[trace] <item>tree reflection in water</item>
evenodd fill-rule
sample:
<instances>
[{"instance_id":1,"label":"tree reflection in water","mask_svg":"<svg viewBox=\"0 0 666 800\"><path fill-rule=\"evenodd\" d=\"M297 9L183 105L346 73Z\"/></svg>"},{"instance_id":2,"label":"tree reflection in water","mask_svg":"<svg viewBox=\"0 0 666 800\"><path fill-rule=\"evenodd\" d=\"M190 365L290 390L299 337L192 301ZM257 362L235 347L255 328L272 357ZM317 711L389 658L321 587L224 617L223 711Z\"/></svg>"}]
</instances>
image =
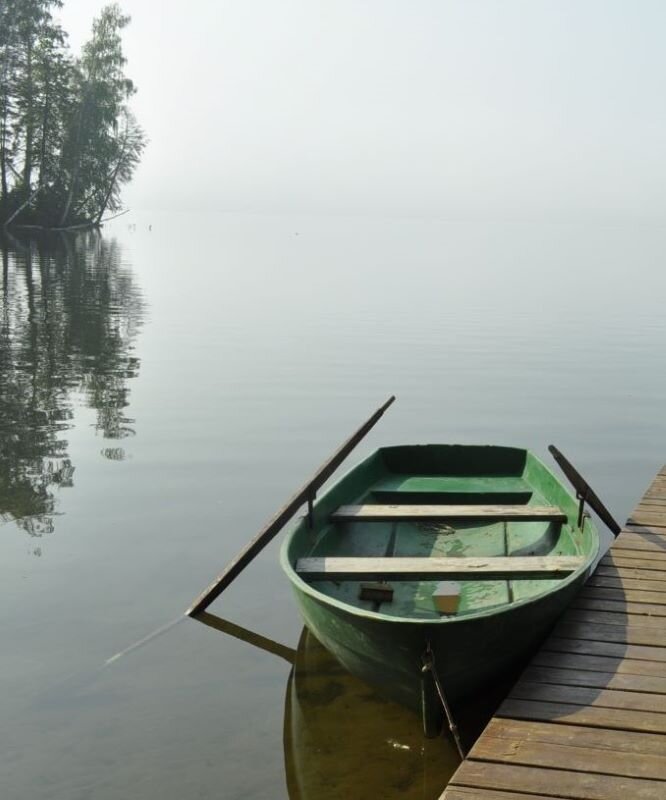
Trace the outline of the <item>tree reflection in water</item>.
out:
<instances>
[{"instance_id":1,"label":"tree reflection in water","mask_svg":"<svg viewBox=\"0 0 666 800\"><path fill-rule=\"evenodd\" d=\"M2 282L0 288L0 521L12 521L35 538L53 532L56 509L55 490L73 485L74 466L69 457L65 432L73 426L74 406L80 401L96 411L95 427L105 439L121 439L134 434L133 420L126 416L129 391L127 382L138 375L139 360L133 353L133 344L142 321L144 304L130 271L122 267L119 244L93 231L74 235L60 235L20 241L13 236L0 237L2 260ZM125 456L121 446L103 448L101 455L119 461Z\"/></svg>"}]
</instances>

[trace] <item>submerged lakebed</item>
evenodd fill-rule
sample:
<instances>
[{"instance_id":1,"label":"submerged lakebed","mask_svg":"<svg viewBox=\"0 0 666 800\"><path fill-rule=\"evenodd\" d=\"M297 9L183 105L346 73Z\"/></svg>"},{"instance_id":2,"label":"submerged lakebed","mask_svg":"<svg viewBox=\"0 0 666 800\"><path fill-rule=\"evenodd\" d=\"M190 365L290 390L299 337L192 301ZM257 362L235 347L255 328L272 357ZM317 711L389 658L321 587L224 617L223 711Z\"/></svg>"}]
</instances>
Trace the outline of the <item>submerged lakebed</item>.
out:
<instances>
[{"instance_id":1,"label":"submerged lakebed","mask_svg":"<svg viewBox=\"0 0 666 800\"><path fill-rule=\"evenodd\" d=\"M4 655L0 662L5 745L0 752L3 799L178 798L437 797L456 763L455 751L446 739L423 740L417 718L347 674L302 627L274 542L210 609L221 625L186 620L109 664L108 659L176 617L319 463L391 392L399 400L348 462L348 467L380 445L419 442L493 443L529 447L547 462L551 440L573 459L620 520L626 516L664 456L666 376L660 368L666 337L661 301L666 290L666 231L650 226L479 225L410 220L214 215L154 215L119 219L99 234L36 241L15 235L2 243L0 375L0 480ZM479 722L479 709L469 707L470 728ZM262 647L233 626L259 634Z\"/></svg>"}]
</instances>

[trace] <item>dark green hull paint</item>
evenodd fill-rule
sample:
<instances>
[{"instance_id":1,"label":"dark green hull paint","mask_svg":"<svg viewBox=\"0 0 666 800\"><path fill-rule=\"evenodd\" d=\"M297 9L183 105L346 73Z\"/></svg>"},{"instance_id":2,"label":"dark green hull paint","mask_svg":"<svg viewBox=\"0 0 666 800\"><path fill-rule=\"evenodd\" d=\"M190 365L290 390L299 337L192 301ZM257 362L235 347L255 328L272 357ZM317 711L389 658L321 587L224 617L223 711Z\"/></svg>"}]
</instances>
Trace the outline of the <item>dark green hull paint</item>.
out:
<instances>
[{"instance_id":1,"label":"dark green hull paint","mask_svg":"<svg viewBox=\"0 0 666 800\"><path fill-rule=\"evenodd\" d=\"M587 518L582 531L576 530L577 503L550 471L528 451L513 448L431 445L381 448L349 472L315 503L313 529L302 519L291 529L281 551L282 566L291 580L304 622L349 671L371 684L391 698L418 712L421 700L421 657L428 643L433 647L438 672L452 702L482 689L516 667L539 644L585 581L600 546L597 530ZM465 581L460 614L442 618L429 607L432 582L394 582L396 599L377 610L373 603L358 601L357 584L325 582L306 583L293 570L297 558L312 555L381 555L390 531L383 523L330 524L328 515L342 503L385 502L383 492L391 492L392 502L418 502L425 495L428 502L491 502L499 496L522 497L525 503L558 505L567 516L568 524L515 523L507 535L512 555L584 555L584 566L565 578L511 581ZM397 554L502 555L502 538L496 526L471 523L457 529L453 535L408 523L400 530Z\"/></svg>"}]
</instances>

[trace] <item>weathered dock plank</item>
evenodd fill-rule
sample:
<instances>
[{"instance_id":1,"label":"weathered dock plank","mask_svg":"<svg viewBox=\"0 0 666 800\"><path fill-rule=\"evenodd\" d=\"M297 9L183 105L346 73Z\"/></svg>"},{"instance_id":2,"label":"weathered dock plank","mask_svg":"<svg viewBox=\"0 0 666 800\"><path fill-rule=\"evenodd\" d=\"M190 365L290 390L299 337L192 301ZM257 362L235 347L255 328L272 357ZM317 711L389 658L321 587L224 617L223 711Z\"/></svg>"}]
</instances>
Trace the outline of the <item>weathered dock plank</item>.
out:
<instances>
[{"instance_id":1,"label":"weathered dock plank","mask_svg":"<svg viewBox=\"0 0 666 800\"><path fill-rule=\"evenodd\" d=\"M571 798L571 800L626 800L628 796L636 800L663 800L664 782L656 780L633 778L602 773L557 769L472 759L471 758L462 763L455 775L458 784L472 788L484 788L489 787L516 792L536 792L545 797Z\"/></svg>"},{"instance_id":2,"label":"weathered dock plank","mask_svg":"<svg viewBox=\"0 0 666 800\"><path fill-rule=\"evenodd\" d=\"M464 787L451 787L446 796L447 800L550 800L542 795L528 794L522 793L518 794L510 792L497 791L484 789L472 789Z\"/></svg>"},{"instance_id":3,"label":"weathered dock plank","mask_svg":"<svg viewBox=\"0 0 666 800\"><path fill-rule=\"evenodd\" d=\"M549 722L557 724L566 723L610 730L633 731L666 734L666 715L660 713L618 709L539 701L520 700L509 697L502 705L497 714L508 718Z\"/></svg>"},{"instance_id":4,"label":"weathered dock plank","mask_svg":"<svg viewBox=\"0 0 666 800\"><path fill-rule=\"evenodd\" d=\"M612 546L559 623L534 657L452 778L440 800L549 800L556 797L571 800L663 800L666 796L666 466L659 471Z\"/></svg>"}]
</instances>

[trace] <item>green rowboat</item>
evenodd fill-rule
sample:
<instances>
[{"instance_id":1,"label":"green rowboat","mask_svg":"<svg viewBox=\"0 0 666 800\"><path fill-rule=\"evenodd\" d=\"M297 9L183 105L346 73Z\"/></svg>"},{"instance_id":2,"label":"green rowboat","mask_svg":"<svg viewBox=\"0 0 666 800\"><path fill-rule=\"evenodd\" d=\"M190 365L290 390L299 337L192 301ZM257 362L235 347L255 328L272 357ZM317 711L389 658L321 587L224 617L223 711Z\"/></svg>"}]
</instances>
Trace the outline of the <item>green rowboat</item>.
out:
<instances>
[{"instance_id":1,"label":"green rowboat","mask_svg":"<svg viewBox=\"0 0 666 800\"><path fill-rule=\"evenodd\" d=\"M432 671L422 670L425 663L434 658L435 673L452 703L488 687L514 670L538 645L586 580L599 549L599 533L588 515L579 516L579 504L533 453L519 448L449 445L381 447L350 471L315 502L309 515L293 525L281 549L281 563L291 582L305 624L348 670L389 697L422 714L425 733L433 736L441 726L442 715Z\"/></svg>"}]
</instances>

